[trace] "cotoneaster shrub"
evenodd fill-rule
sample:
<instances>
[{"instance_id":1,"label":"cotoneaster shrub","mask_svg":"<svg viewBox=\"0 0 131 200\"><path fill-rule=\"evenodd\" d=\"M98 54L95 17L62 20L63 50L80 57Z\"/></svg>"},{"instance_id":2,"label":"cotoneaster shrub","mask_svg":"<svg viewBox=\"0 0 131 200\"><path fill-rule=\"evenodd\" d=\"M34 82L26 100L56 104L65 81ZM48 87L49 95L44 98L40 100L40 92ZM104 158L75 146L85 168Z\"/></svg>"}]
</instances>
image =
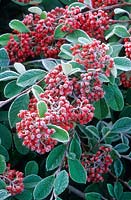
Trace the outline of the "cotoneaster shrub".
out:
<instances>
[{"instance_id":1,"label":"cotoneaster shrub","mask_svg":"<svg viewBox=\"0 0 131 200\"><path fill-rule=\"evenodd\" d=\"M28 7L29 14L24 15L22 20L16 19L10 20L9 27L13 30L0 36L0 65L1 69L0 74L1 89L0 114L0 199L19 200L41 200L45 199L56 200L66 199L109 200L122 200L131 199L131 176L129 168L131 159L130 151L131 127L131 113L130 104L131 85L130 26L130 15L131 5L130 1L78 1L66 2L63 0L55 2L59 7L54 6L54 8L47 12L42 10L42 8L48 6L52 7L54 4L44 1L26 1L13 0L11 1L26 9L26 14Z\"/></svg>"}]
</instances>

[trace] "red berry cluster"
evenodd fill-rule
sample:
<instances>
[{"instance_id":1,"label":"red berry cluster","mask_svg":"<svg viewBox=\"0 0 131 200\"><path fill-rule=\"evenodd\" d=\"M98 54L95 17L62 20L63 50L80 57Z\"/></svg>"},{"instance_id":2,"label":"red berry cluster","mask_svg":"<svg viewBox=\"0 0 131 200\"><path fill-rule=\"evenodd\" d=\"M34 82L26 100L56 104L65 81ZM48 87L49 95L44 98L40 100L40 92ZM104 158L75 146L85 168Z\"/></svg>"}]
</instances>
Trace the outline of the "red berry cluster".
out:
<instances>
[{"instance_id":1,"label":"red berry cluster","mask_svg":"<svg viewBox=\"0 0 131 200\"><path fill-rule=\"evenodd\" d=\"M17 62L23 62L27 59L36 57L41 55L45 57L50 57L57 58L60 51L61 46L66 40L62 39L55 40L54 35L55 30L58 25L62 24L61 30L65 32L69 33L77 29L83 30L92 37L94 37L97 39L104 39L104 31L109 28L109 19L108 14L104 11L100 10L95 12L82 13L80 7L72 7L70 10L67 6L66 8L56 8L47 13L47 19L40 19L40 16L36 14L30 14L24 17L23 23L29 28L30 32L28 33L21 33L14 31L15 35L11 37L8 43L5 48L9 54L10 59L12 63Z\"/></svg>"},{"instance_id":2,"label":"red berry cluster","mask_svg":"<svg viewBox=\"0 0 131 200\"><path fill-rule=\"evenodd\" d=\"M120 75L120 79L121 83L123 86L123 87L127 88L131 88L131 72L128 71L128 73L124 72Z\"/></svg>"},{"instance_id":3,"label":"red berry cluster","mask_svg":"<svg viewBox=\"0 0 131 200\"><path fill-rule=\"evenodd\" d=\"M82 164L86 170L88 174L87 179L88 182L97 182L102 181L104 180L103 175L109 171L109 167L112 163L113 161L109 153L110 153L111 149L107 147L101 146L97 152L96 154L90 155L83 153L82 156Z\"/></svg>"},{"instance_id":4,"label":"red berry cluster","mask_svg":"<svg viewBox=\"0 0 131 200\"><path fill-rule=\"evenodd\" d=\"M86 70L92 69L96 69L102 71L108 76L110 75L110 72L113 66L113 59L108 55L107 54L108 47L103 42L102 44L99 40L93 39L91 43L83 44L85 45L77 44L75 45L71 48L73 56L74 56L75 61L85 66Z\"/></svg>"},{"instance_id":5,"label":"red berry cluster","mask_svg":"<svg viewBox=\"0 0 131 200\"><path fill-rule=\"evenodd\" d=\"M34 101L36 105L36 100L32 100L31 98L31 103L29 104L30 110L21 110L18 116L22 119L21 122L17 123L16 128L17 128L18 136L18 137L23 139L23 144L33 151L35 151L40 154L43 154L50 151L50 150L58 143L49 136L53 133L54 133L54 129L49 129L47 126L47 125L43 119L39 118L38 113L32 109L30 104L34 103Z\"/></svg>"},{"instance_id":6,"label":"red berry cluster","mask_svg":"<svg viewBox=\"0 0 131 200\"><path fill-rule=\"evenodd\" d=\"M102 7L113 5L118 3L118 0L92 0L92 4L93 8L97 8Z\"/></svg>"},{"instance_id":7,"label":"red berry cluster","mask_svg":"<svg viewBox=\"0 0 131 200\"><path fill-rule=\"evenodd\" d=\"M126 56L131 59L131 37L127 38L125 38L124 41L124 45Z\"/></svg>"},{"instance_id":8,"label":"red berry cluster","mask_svg":"<svg viewBox=\"0 0 131 200\"><path fill-rule=\"evenodd\" d=\"M23 177L23 173L15 170L14 169L10 169L10 163L7 167L6 171L1 175L0 174L0 179L1 179L5 182L6 186L6 189L12 194L10 195L15 195L20 193L24 190Z\"/></svg>"}]
</instances>

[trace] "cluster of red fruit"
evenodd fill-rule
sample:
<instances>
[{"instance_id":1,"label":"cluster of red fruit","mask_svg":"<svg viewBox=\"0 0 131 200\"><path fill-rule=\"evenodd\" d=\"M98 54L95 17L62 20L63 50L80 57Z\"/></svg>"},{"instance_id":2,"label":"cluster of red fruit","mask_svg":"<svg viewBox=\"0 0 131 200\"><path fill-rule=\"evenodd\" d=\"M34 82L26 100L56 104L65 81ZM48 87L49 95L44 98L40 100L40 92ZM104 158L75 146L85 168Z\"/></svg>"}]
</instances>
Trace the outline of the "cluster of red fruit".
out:
<instances>
[{"instance_id":1,"label":"cluster of red fruit","mask_svg":"<svg viewBox=\"0 0 131 200\"><path fill-rule=\"evenodd\" d=\"M88 175L87 177L87 181L90 182L97 182L102 181L104 180L103 175L109 171L109 167L112 163L113 161L109 153L110 153L111 149L108 147L101 146L97 152L96 154L91 154L93 155L84 154L83 152L82 157L82 164L86 170Z\"/></svg>"},{"instance_id":2,"label":"cluster of red fruit","mask_svg":"<svg viewBox=\"0 0 131 200\"><path fill-rule=\"evenodd\" d=\"M113 5L118 3L118 0L92 0L92 4L93 8L103 7Z\"/></svg>"},{"instance_id":3,"label":"cluster of red fruit","mask_svg":"<svg viewBox=\"0 0 131 200\"><path fill-rule=\"evenodd\" d=\"M10 193L12 194L10 195L15 195L20 193L24 190L23 177L23 173L15 170L14 169L10 169L10 164L8 164L8 165L5 172L1 175L0 174L0 179L1 179L5 182L6 186L6 188L9 192Z\"/></svg>"},{"instance_id":4,"label":"cluster of red fruit","mask_svg":"<svg viewBox=\"0 0 131 200\"><path fill-rule=\"evenodd\" d=\"M120 76L120 80L123 87L127 88L131 88L131 71L128 71L128 74L127 72L123 72ZM124 42L125 53L128 58L131 59L131 37L127 38L126 39L125 37Z\"/></svg>"},{"instance_id":5,"label":"cluster of red fruit","mask_svg":"<svg viewBox=\"0 0 131 200\"><path fill-rule=\"evenodd\" d=\"M75 45L71 48L73 56L74 56L74 60L79 63L85 66L86 70L93 69L97 71L97 72L102 70L105 75L108 76L110 75L111 70L113 66L113 59L108 55L107 54L108 46L103 43L102 44L99 40L93 39L92 42L82 45L81 44L77 44Z\"/></svg>"},{"instance_id":6,"label":"cluster of red fruit","mask_svg":"<svg viewBox=\"0 0 131 200\"><path fill-rule=\"evenodd\" d=\"M91 44L80 45L76 45L72 46L71 50L75 61L83 65L83 69L77 77L64 74L63 65L58 65L45 76L44 81L46 85L44 93L40 93L40 99L47 104L48 109L42 118L39 118L36 103L37 105L37 99L33 98L30 100L29 109L25 111L20 111L19 117L22 119L21 122L17 123L17 128L18 136L23 139L23 144L32 150L42 154L51 150L57 143L55 140L51 139L50 135L55 131L48 128L48 124L53 124L61 127L68 131L73 128L75 123L86 124L91 121L94 115L94 108L92 104L95 101L97 101L105 95L102 88L102 83L99 79L99 75L104 73L109 75L111 69L113 65L113 60L106 54L108 49L106 45L96 40L92 40Z\"/></svg>"},{"instance_id":7,"label":"cluster of red fruit","mask_svg":"<svg viewBox=\"0 0 131 200\"><path fill-rule=\"evenodd\" d=\"M17 62L24 62L28 58L33 58L41 55L47 57L57 58L60 51L60 48L63 43L65 43L65 39L60 39L56 40L54 37L55 30L57 26L61 24L61 30L68 33L72 32L77 29L80 29L86 32L90 37L94 37L97 39L104 40L104 31L109 28L109 22L110 18L108 13L102 10L95 11L82 12L81 8L77 7L68 8L70 7L62 8L56 8L47 13L47 19L41 19L39 15L35 14L30 14L24 17L23 23L29 28L30 32L26 33L21 33L14 31L15 35L18 37L16 41L16 37L12 36L9 41L5 48L9 54L10 59L12 63Z\"/></svg>"}]
</instances>

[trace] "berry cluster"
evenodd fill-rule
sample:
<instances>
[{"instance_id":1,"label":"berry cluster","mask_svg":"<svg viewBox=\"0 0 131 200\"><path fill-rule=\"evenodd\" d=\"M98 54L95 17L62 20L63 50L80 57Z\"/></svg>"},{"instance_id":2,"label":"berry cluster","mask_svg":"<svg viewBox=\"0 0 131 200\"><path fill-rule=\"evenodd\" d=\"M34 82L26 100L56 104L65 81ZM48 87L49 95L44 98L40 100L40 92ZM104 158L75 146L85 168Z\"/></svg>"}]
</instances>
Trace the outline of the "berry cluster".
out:
<instances>
[{"instance_id":1,"label":"berry cluster","mask_svg":"<svg viewBox=\"0 0 131 200\"><path fill-rule=\"evenodd\" d=\"M127 72L123 72L120 76L120 80L122 85L123 85L123 87L127 88L131 88L131 72L125 73Z\"/></svg>"},{"instance_id":2,"label":"berry cluster","mask_svg":"<svg viewBox=\"0 0 131 200\"><path fill-rule=\"evenodd\" d=\"M102 70L105 74L107 76L111 75L110 74L110 72L113 66L113 59L108 55L107 54L108 47L103 42L102 44L99 40L93 39L91 43L83 44L85 45L77 44L75 45L71 48L73 56L74 56L75 61L85 66L86 70L93 69Z\"/></svg>"},{"instance_id":3,"label":"berry cluster","mask_svg":"<svg viewBox=\"0 0 131 200\"><path fill-rule=\"evenodd\" d=\"M1 175L0 174L0 179L2 179L4 181L6 185L6 189L12 194L10 195L15 195L20 193L24 190L23 177L23 173L15 170L10 169L10 163L7 167L6 171Z\"/></svg>"},{"instance_id":4,"label":"berry cluster","mask_svg":"<svg viewBox=\"0 0 131 200\"><path fill-rule=\"evenodd\" d=\"M33 151L35 151L40 154L43 154L50 151L50 150L58 143L49 136L53 133L54 133L54 129L49 129L47 126L47 125L43 119L39 118L38 113L34 111L33 112L34 108L32 110L31 107L32 107L29 103L30 110L21 110L18 116L22 119L21 122L17 123L16 128L17 128L18 136L18 137L23 139L23 144ZM32 103L34 104L33 100L31 98L31 105ZM36 104L36 101L35 102Z\"/></svg>"},{"instance_id":5,"label":"berry cluster","mask_svg":"<svg viewBox=\"0 0 131 200\"><path fill-rule=\"evenodd\" d=\"M105 11L99 10L95 12L90 11L86 13L82 13L80 8L76 6L69 9L68 7L64 8L56 8L47 13L47 19L40 19L40 16L36 14L30 14L25 16L23 23L29 28L30 32L28 33L20 33L14 30L15 36L11 37L8 43L5 47L9 55L10 59L12 63L17 62L23 62L27 59L42 55L42 56L47 57L57 58L60 51L60 48L63 43L65 43L65 39L60 39L56 40L54 37L54 33L57 26L60 24L62 25L61 30L68 33L72 32L77 29L83 30L92 37L103 40L104 38L104 31L109 28L109 16Z\"/></svg>"},{"instance_id":6,"label":"berry cluster","mask_svg":"<svg viewBox=\"0 0 131 200\"><path fill-rule=\"evenodd\" d=\"M102 7L113 5L118 3L118 0L92 0L92 4L93 8L97 8Z\"/></svg>"},{"instance_id":7,"label":"berry cluster","mask_svg":"<svg viewBox=\"0 0 131 200\"><path fill-rule=\"evenodd\" d=\"M124 39L124 44L125 52L126 56L131 59L131 37L127 38Z\"/></svg>"},{"instance_id":8,"label":"berry cluster","mask_svg":"<svg viewBox=\"0 0 131 200\"><path fill-rule=\"evenodd\" d=\"M82 164L86 170L88 174L87 181L90 182L97 182L102 181L104 180L103 175L109 171L109 167L112 163L113 161L109 153L110 153L111 149L107 147L101 146L97 152L96 154L90 155L83 153L82 156Z\"/></svg>"}]
</instances>

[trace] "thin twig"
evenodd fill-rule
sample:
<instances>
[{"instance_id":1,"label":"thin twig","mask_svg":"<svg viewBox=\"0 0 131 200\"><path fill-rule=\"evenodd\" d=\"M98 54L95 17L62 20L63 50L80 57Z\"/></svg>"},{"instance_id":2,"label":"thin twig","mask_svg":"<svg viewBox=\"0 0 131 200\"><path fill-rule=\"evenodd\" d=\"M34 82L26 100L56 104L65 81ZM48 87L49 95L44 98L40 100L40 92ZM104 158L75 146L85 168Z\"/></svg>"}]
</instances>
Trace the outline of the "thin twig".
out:
<instances>
[{"instance_id":1,"label":"thin twig","mask_svg":"<svg viewBox=\"0 0 131 200\"><path fill-rule=\"evenodd\" d=\"M69 184L69 188L68 186L70 192L71 192L75 194L80 197L80 198L85 199L85 194L86 193L82 192L74 187L70 185Z\"/></svg>"},{"instance_id":2,"label":"thin twig","mask_svg":"<svg viewBox=\"0 0 131 200\"><path fill-rule=\"evenodd\" d=\"M116 176L110 171L107 172L116 180L121 182L124 186L130 190L131 190L131 188L128 183L123 180L120 178Z\"/></svg>"}]
</instances>

